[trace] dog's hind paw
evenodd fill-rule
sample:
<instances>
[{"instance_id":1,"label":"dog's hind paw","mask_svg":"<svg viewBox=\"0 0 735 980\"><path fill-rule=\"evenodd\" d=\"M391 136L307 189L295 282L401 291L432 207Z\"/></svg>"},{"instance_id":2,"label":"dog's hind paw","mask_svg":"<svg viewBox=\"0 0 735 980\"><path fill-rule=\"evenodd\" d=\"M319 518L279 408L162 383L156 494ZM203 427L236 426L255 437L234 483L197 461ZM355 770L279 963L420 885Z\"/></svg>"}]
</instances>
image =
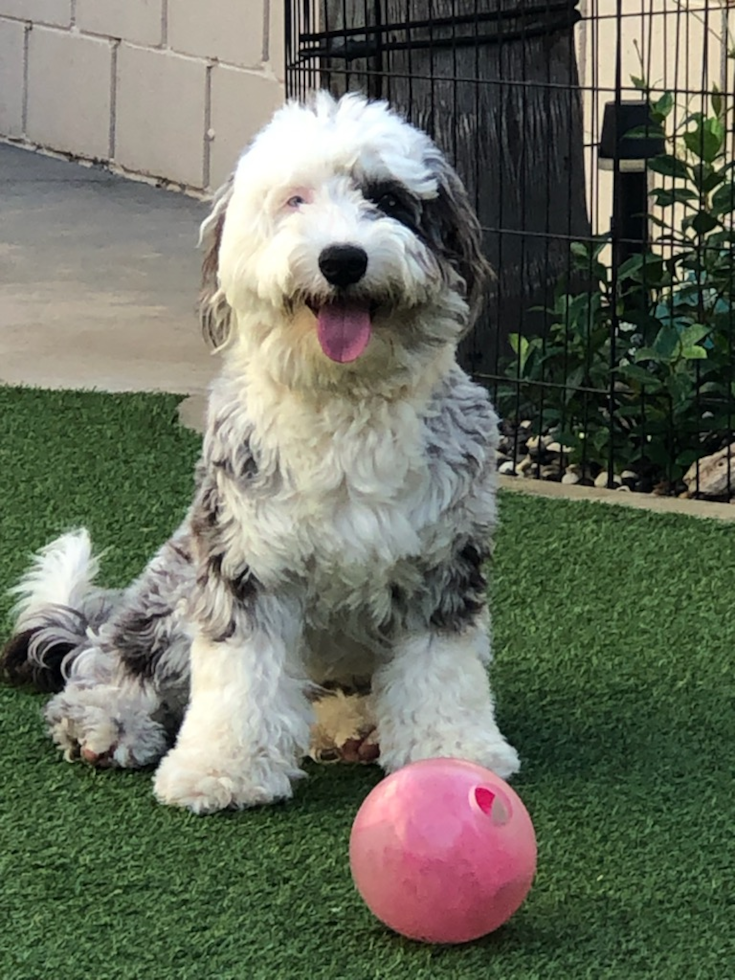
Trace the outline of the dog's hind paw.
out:
<instances>
[{"instance_id":1,"label":"dog's hind paw","mask_svg":"<svg viewBox=\"0 0 735 980\"><path fill-rule=\"evenodd\" d=\"M154 793L161 803L187 808L197 814L206 814L229 808L245 808L267 804L292 797L291 779L302 773L285 771L281 767L270 766L263 760L250 764L239 762L229 765L217 765L197 753L192 756L175 748L163 759L154 777Z\"/></svg>"},{"instance_id":2,"label":"dog's hind paw","mask_svg":"<svg viewBox=\"0 0 735 980\"><path fill-rule=\"evenodd\" d=\"M162 757L169 745L165 728L152 718L149 712L134 699L113 687L98 686L86 688L69 687L51 700L44 711L52 739L62 750L67 761L81 760L98 768L139 768L153 764Z\"/></svg>"},{"instance_id":3,"label":"dog's hind paw","mask_svg":"<svg viewBox=\"0 0 735 980\"><path fill-rule=\"evenodd\" d=\"M321 697L314 704L316 723L312 726L310 737L309 756L318 763L327 764L340 762L355 763L371 763L377 761L380 753L373 703L369 695L347 694L339 689Z\"/></svg>"}]
</instances>

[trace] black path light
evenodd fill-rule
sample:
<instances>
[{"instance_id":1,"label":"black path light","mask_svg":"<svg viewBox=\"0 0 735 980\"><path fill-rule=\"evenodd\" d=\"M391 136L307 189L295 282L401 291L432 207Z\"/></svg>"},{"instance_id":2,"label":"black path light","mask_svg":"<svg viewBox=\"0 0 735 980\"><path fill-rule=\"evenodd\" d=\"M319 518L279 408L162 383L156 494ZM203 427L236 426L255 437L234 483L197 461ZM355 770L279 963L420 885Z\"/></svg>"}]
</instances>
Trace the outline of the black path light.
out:
<instances>
[{"instance_id":1,"label":"black path light","mask_svg":"<svg viewBox=\"0 0 735 980\"><path fill-rule=\"evenodd\" d=\"M649 213L647 160L664 153L665 143L659 127L651 118L651 108L648 101L618 100L606 103L598 151L598 165L601 170L613 171L613 204L611 220L611 232L614 265L618 268L633 255L646 253L649 243Z\"/></svg>"}]
</instances>

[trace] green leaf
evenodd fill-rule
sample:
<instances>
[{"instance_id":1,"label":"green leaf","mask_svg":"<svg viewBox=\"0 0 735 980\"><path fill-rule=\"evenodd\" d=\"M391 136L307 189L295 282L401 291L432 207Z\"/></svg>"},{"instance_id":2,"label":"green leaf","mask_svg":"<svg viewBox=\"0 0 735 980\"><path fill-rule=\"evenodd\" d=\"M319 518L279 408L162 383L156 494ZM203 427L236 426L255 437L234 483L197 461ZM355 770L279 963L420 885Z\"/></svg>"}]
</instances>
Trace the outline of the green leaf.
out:
<instances>
[{"instance_id":1,"label":"green leaf","mask_svg":"<svg viewBox=\"0 0 735 980\"><path fill-rule=\"evenodd\" d=\"M656 112L665 118L669 115L674 105L674 99L672 93L667 91L653 104L653 107Z\"/></svg>"},{"instance_id":2,"label":"green leaf","mask_svg":"<svg viewBox=\"0 0 735 980\"><path fill-rule=\"evenodd\" d=\"M637 349L635 353L636 362L639 363L642 361L651 360L659 360L659 355L652 347L642 347Z\"/></svg>"},{"instance_id":3,"label":"green leaf","mask_svg":"<svg viewBox=\"0 0 735 980\"><path fill-rule=\"evenodd\" d=\"M708 118L704 124L706 130L712 137L712 139L717 141L718 150L723 147L726 133L725 126L720 118Z\"/></svg>"},{"instance_id":4,"label":"green leaf","mask_svg":"<svg viewBox=\"0 0 735 980\"><path fill-rule=\"evenodd\" d=\"M619 366L618 372L627 379L645 386L656 383L655 376L645 369L636 364L627 364Z\"/></svg>"},{"instance_id":5,"label":"green leaf","mask_svg":"<svg viewBox=\"0 0 735 980\"><path fill-rule=\"evenodd\" d=\"M687 348L697 344L704 339L710 334L711 330L707 325L699 323L693 323L688 326L681 332L680 339L683 346Z\"/></svg>"},{"instance_id":6,"label":"green leaf","mask_svg":"<svg viewBox=\"0 0 735 980\"><path fill-rule=\"evenodd\" d=\"M570 244L570 251L573 257L582 260L589 260L591 257L591 249L587 243L579 242L575 241Z\"/></svg>"},{"instance_id":7,"label":"green leaf","mask_svg":"<svg viewBox=\"0 0 735 980\"><path fill-rule=\"evenodd\" d=\"M712 210L719 215L732 212L735 208L735 183L729 182L718 188L712 196Z\"/></svg>"},{"instance_id":8,"label":"green leaf","mask_svg":"<svg viewBox=\"0 0 735 980\"><path fill-rule=\"evenodd\" d=\"M686 188L674 188L670 189L656 188L649 193L654 199L655 205L659 207L667 207L679 203L685 203L699 199L699 195L693 191Z\"/></svg>"},{"instance_id":9,"label":"green leaf","mask_svg":"<svg viewBox=\"0 0 735 980\"><path fill-rule=\"evenodd\" d=\"M610 241L611 237L609 233L595 236L591 239L586 241L575 241L570 244L570 252L572 256L581 260L589 260L590 257L597 258Z\"/></svg>"},{"instance_id":10,"label":"green leaf","mask_svg":"<svg viewBox=\"0 0 735 980\"><path fill-rule=\"evenodd\" d=\"M669 222L658 216L651 214L648 215L649 221L657 227L662 229L671 231L675 230L673 225ZM671 238L667 236L667 241L671 244Z\"/></svg>"},{"instance_id":11,"label":"green leaf","mask_svg":"<svg viewBox=\"0 0 735 980\"><path fill-rule=\"evenodd\" d=\"M705 210L701 210L693 217L690 223L690 227L699 235L705 235L718 226L718 221L714 216Z\"/></svg>"},{"instance_id":12,"label":"green leaf","mask_svg":"<svg viewBox=\"0 0 735 980\"><path fill-rule=\"evenodd\" d=\"M599 282L603 283L607 282L607 268L595 258L593 251L583 251L583 246L573 251L571 255L573 267L586 276L590 276Z\"/></svg>"},{"instance_id":13,"label":"green leaf","mask_svg":"<svg viewBox=\"0 0 735 980\"><path fill-rule=\"evenodd\" d=\"M635 286L632 290L629 285L630 281L652 289L660 288L666 275L663 260L660 256L653 253L633 255L618 268L618 281L624 285L627 279L627 286L624 290L624 295L631 295L638 290Z\"/></svg>"},{"instance_id":14,"label":"green leaf","mask_svg":"<svg viewBox=\"0 0 735 980\"><path fill-rule=\"evenodd\" d=\"M707 382L700 385L699 390L700 395L714 394L723 398L726 398L726 387L719 383L713 382Z\"/></svg>"},{"instance_id":15,"label":"green leaf","mask_svg":"<svg viewBox=\"0 0 735 980\"><path fill-rule=\"evenodd\" d=\"M631 76L631 82L635 88L643 91L647 91L650 87L644 78L633 76Z\"/></svg>"},{"instance_id":16,"label":"green leaf","mask_svg":"<svg viewBox=\"0 0 735 980\"><path fill-rule=\"evenodd\" d=\"M691 405L695 399L696 395L696 386L695 379L692 373L688 372L682 372L680 373L673 373L668 376L666 380L666 386L672 398L673 407L679 411Z\"/></svg>"},{"instance_id":17,"label":"green leaf","mask_svg":"<svg viewBox=\"0 0 735 980\"><path fill-rule=\"evenodd\" d=\"M521 375L525 374L525 370L528 357L532 349L531 343L526 337L517 333L509 335L509 341L514 352L517 355L519 363L519 370Z\"/></svg>"},{"instance_id":18,"label":"green leaf","mask_svg":"<svg viewBox=\"0 0 735 980\"><path fill-rule=\"evenodd\" d=\"M528 346L528 339L519 333L511 333L509 336L509 342L514 353L518 355L520 350Z\"/></svg>"},{"instance_id":19,"label":"green leaf","mask_svg":"<svg viewBox=\"0 0 735 980\"><path fill-rule=\"evenodd\" d=\"M652 345L657 357L663 360L670 360L673 356L679 345L679 335L677 331L667 326L662 326Z\"/></svg>"},{"instance_id":20,"label":"green leaf","mask_svg":"<svg viewBox=\"0 0 735 980\"><path fill-rule=\"evenodd\" d=\"M713 89L711 97L712 108L715 114L719 118L721 118L723 114L723 103L721 93L719 87L715 84L713 84Z\"/></svg>"},{"instance_id":21,"label":"green leaf","mask_svg":"<svg viewBox=\"0 0 735 980\"><path fill-rule=\"evenodd\" d=\"M647 161L648 170L666 176L685 179L689 179L689 169L686 163L682 160L670 154L663 154L652 158Z\"/></svg>"},{"instance_id":22,"label":"green leaf","mask_svg":"<svg viewBox=\"0 0 735 980\"><path fill-rule=\"evenodd\" d=\"M732 232L724 229L709 236L707 244L714 248L720 249L732 244L735 240L735 234ZM729 257L728 259L728 268L730 264Z\"/></svg>"},{"instance_id":23,"label":"green leaf","mask_svg":"<svg viewBox=\"0 0 735 980\"><path fill-rule=\"evenodd\" d=\"M571 372L565 380L565 402L569 403L576 393L576 390L583 384L584 378L584 366L580 366Z\"/></svg>"},{"instance_id":24,"label":"green leaf","mask_svg":"<svg viewBox=\"0 0 735 980\"><path fill-rule=\"evenodd\" d=\"M699 188L703 193L708 194L725 181L726 177L724 169L711 169L709 173L701 179Z\"/></svg>"},{"instance_id":25,"label":"green leaf","mask_svg":"<svg viewBox=\"0 0 735 980\"><path fill-rule=\"evenodd\" d=\"M700 125L706 118L706 114L700 111L696 111L686 115L681 124L681 125L688 126L691 122Z\"/></svg>"},{"instance_id":26,"label":"green leaf","mask_svg":"<svg viewBox=\"0 0 735 980\"><path fill-rule=\"evenodd\" d=\"M607 284L608 278L608 272L607 267L595 258L596 254L601 250L599 246L595 246L594 250L584 243L574 242L570 244L570 250L574 266L578 271L594 278L598 283Z\"/></svg>"},{"instance_id":27,"label":"green leaf","mask_svg":"<svg viewBox=\"0 0 735 980\"><path fill-rule=\"evenodd\" d=\"M683 140L687 148L697 157L707 163L712 163L721 151L724 139L724 126L718 118L706 118L694 129L684 134Z\"/></svg>"},{"instance_id":28,"label":"green leaf","mask_svg":"<svg viewBox=\"0 0 735 980\"><path fill-rule=\"evenodd\" d=\"M643 266L645 257L644 254L639 253L634 255L633 255L620 265L618 271L619 277L622 278L628 277L639 270Z\"/></svg>"},{"instance_id":29,"label":"green leaf","mask_svg":"<svg viewBox=\"0 0 735 980\"><path fill-rule=\"evenodd\" d=\"M700 346L691 346L682 348L682 357L687 360L703 359L707 359L707 351Z\"/></svg>"},{"instance_id":30,"label":"green leaf","mask_svg":"<svg viewBox=\"0 0 735 980\"><path fill-rule=\"evenodd\" d=\"M715 176L722 172L721 168L715 169L708 162L701 161L691 165L691 179L695 186L701 193L705 193L719 182Z\"/></svg>"}]
</instances>

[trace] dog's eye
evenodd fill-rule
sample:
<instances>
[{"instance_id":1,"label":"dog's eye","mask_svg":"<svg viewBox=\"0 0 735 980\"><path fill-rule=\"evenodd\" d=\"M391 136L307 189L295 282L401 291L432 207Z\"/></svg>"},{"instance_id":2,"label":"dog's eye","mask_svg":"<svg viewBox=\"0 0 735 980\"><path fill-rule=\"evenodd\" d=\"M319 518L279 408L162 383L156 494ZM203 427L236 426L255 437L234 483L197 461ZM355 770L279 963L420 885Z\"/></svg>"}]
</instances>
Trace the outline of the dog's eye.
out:
<instances>
[{"instance_id":1,"label":"dog's eye","mask_svg":"<svg viewBox=\"0 0 735 980\"><path fill-rule=\"evenodd\" d=\"M395 194L389 192L382 195L376 200L375 204L379 209L387 214L389 214L397 209L401 206L401 202Z\"/></svg>"},{"instance_id":2,"label":"dog's eye","mask_svg":"<svg viewBox=\"0 0 735 980\"><path fill-rule=\"evenodd\" d=\"M305 198L300 195L294 195L288 199L285 205L290 208L295 209L306 203Z\"/></svg>"},{"instance_id":3,"label":"dog's eye","mask_svg":"<svg viewBox=\"0 0 735 980\"><path fill-rule=\"evenodd\" d=\"M410 227L415 219L415 209L410 199L399 190L377 187L366 193L366 198L377 210L387 217L395 220Z\"/></svg>"}]
</instances>

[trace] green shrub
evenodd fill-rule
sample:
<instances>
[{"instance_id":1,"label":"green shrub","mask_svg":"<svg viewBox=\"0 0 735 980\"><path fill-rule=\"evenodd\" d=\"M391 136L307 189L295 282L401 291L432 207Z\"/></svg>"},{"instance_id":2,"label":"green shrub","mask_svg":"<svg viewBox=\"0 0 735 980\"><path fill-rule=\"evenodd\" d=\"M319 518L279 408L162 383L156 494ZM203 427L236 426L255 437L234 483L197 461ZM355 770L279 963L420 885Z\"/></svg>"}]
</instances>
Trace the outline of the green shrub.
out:
<instances>
[{"instance_id":1,"label":"green shrub","mask_svg":"<svg viewBox=\"0 0 735 980\"><path fill-rule=\"evenodd\" d=\"M652 128L666 139L667 152L648 161L648 168L664 180L650 194L664 217L650 217L659 232L649 249L614 268L601 261L608 237L571 245L570 267L585 283L584 290L571 292L564 281L558 282L544 335L510 337L514 354L505 362L503 375L515 383L500 385L498 406L506 419L530 418L537 433L552 430L557 439L570 448L570 461L645 472L675 484L693 461L720 447L735 418L735 330L734 235L735 187L732 162L727 159L728 121L719 92L711 94L711 114L690 113L670 136L664 130L675 101L669 92L651 104Z\"/></svg>"}]
</instances>

